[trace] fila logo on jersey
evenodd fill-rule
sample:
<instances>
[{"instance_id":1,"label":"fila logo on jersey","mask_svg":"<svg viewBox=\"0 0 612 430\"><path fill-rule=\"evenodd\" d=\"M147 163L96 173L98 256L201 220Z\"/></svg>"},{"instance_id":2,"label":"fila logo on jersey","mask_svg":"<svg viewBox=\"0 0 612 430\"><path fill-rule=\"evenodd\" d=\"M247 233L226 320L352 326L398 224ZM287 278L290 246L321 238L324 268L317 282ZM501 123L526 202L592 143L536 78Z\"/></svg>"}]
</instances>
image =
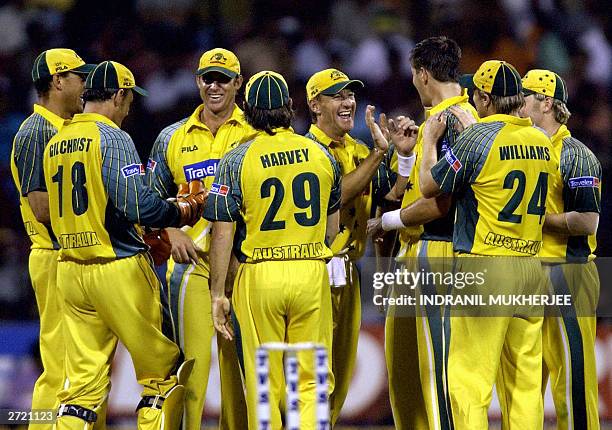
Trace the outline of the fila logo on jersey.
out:
<instances>
[{"instance_id":1,"label":"fila logo on jersey","mask_svg":"<svg viewBox=\"0 0 612 430\"><path fill-rule=\"evenodd\" d=\"M218 164L221 159L209 159L196 163L184 166L183 168L187 182L192 180L201 179L210 176L214 176L216 172Z\"/></svg>"},{"instance_id":2,"label":"fila logo on jersey","mask_svg":"<svg viewBox=\"0 0 612 430\"><path fill-rule=\"evenodd\" d=\"M214 194L222 196L227 196L228 192L229 192L229 187L226 185L222 185L217 183L213 183L209 191L210 194Z\"/></svg>"},{"instance_id":3,"label":"fila logo on jersey","mask_svg":"<svg viewBox=\"0 0 612 430\"><path fill-rule=\"evenodd\" d=\"M132 164L122 167L121 169L122 175L126 178L137 175L143 175L145 174L145 170L144 165L143 165L139 163L138 164L134 163L136 164Z\"/></svg>"},{"instance_id":4,"label":"fila logo on jersey","mask_svg":"<svg viewBox=\"0 0 612 430\"><path fill-rule=\"evenodd\" d=\"M455 172L457 172L461 169L462 165L458 158L455 156L450 148L449 147L445 154L445 159Z\"/></svg>"},{"instance_id":5,"label":"fila logo on jersey","mask_svg":"<svg viewBox=\"0 0 612 430\"><path fill-rule=\"evenodd\" d=\"M573 189L578 188L586 187L590 187L594 188L599 187L600 182L599 178L590 176L582 176L584 177L569 178L569 187Z\"/></svg>"},{"instance_id":6,"label":"fila logo on jersey","mask_svg":"<svg viewBox=\"0 0 612 430\"><path fill-rule=\"evenodd\" d=\"M197 144L192 146L182 147L181 149L181 153L189 152L193 152L197 150L198 150Z\"/></svg>"}]
</instances>

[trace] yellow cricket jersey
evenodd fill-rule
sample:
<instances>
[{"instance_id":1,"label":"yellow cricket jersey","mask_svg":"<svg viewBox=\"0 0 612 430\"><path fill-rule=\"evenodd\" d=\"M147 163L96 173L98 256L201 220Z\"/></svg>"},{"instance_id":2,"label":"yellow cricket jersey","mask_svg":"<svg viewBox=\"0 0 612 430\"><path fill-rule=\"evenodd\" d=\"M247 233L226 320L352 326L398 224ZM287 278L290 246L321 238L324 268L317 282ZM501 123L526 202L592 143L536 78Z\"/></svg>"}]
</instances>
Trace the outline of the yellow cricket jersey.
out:
<instances>
[{"instance_id":1,"label":"yellow cricket jersey","mask_svg":"<svg viewBox=\"0 0 612 430\"><path fill-rule=\"evenodd\" d=\"M210 130L199 118L204 106L200 105L191 116L167 127L159 134L152 149L147 166L147 182L151 188L155 190L160 197L167 198L176 196L177 188L181 183L185 183L193 179L201 179L206 187L210 189L220 160L228 151L238 144L254 137L257 133L245 120L241 109L235 106L231 116L218 130L214 136ZM202 219L192 228L186 232L206 254L210 246L210 231L207 220Z\"/></svg>"},{"instance_id":2,"label":"yellow cricket jersey","mask_svg":"<svg viewBox=\"0 0 612 430\"><path fill-rule=\"evenodd\" d=\"M210 221L238 222L234 239L234 251L240 262L255 262L269 260L327 259L333 256L325 241L327 216L340 208L340 184L341 176L338 165L324 147L312 140L294 133L291 129L280 128L274 130L275 135L262 135L233 149L221 160L214 182L211 187L204 216Z\"/></svg>"},{"instance_id":3,"label":"yellow cricket jersey","mask_svg":"<svg viewBox=\"0 0 612 430\"><path fill-rule=\"evenodd\" d=\"M179 221L179 211L174 205L159 198L146 186L143 179L144 169L130 136L104 115L93 113L76 114L71 123L67 125L50 140L44 152L44 171L49 195L51 224L60 246L60 260L87 261L104 261L131 256L148 250L148 246L144 243L135 224L157 227L175 226Z\"/></svg>"},{"instance_id":4,"label":"yellow cricket jersey","mask_svg":"<svg viewBox=\"0 0 612 430\"><path fill-rule=\"evenodd\" d=\"M453 244L455 252L497 256L537 256L542 248L542 229L546 208L546 201L549 179L558 169L550 140L542 130L532 126L531 119L497 114L482 119L476 124L465 130L458 138L456 143L432 169L432 175L444 193L454 193L458 195L456 222L453 239Z\"/></svg>"},{"instance_id":5,"label":"yellow cricket jersey","mask_svg":"<svg viewBox=\"0 0 612 430\"><path fill-rule=\"evenodd\" d=\"M402 245L412 243L419 239L452 242L455 218L455 205L454 200L446 216L428 223L422 226L407 227L400 230L400 238ZM410 175L406 192L402 201L402 207L406 207L422 197L419 184L420 160L420 155L422 151L423 131L425 122L419 128L415 147L416 161ZM425 111L425 121L432 115L437 114L455 105L470 113L474 118L478 118L477 112L469 102L467 93L465 90L462 95L449 98ZM438 159L442 158L448 149L454 145L459 134L454 127L457 122L456 117L449 112L447 119L447 128L444 135L438 143Z\"/></svg>"},{"instance_id":6,"label":"yellow cricket jersey","mask_svg":"<svg viewBox=\"0 0 612 430\"><path fill-rule=\"evenodd\" d=\"M11 169L14 182L19 192L20 198L20 209L25 229L32 242L31 249L60 249L52 232L48 230L46 226L38 222L29 204L27 196L31 191L46 191L43 167L43 153L48 142L68 121L62 118L40 105L35 104L32 113L21 125L14 139L11 157Z\"/></svg>"},{"instance_id":7,"label":"yellow cricket jersey","mask_svg":"<svg viewBox=\"0 0 612 430\"><path fill-rule=\"evenodd\" d=\"M367 220L373 216L372 211L374 205L383 203L384 196L389 192L392 186L387 164L383 162L379 167L370 184L353 200L341 208L340 217L340 232L330 247L334 255L347 254L351 260L359 260L365 251L366 243L366 234ZM313 123L305 136L316 141L326 147L338 163L343 176L355 170L363 160L369 156L370 150L364 143L353 138L347 134L343 142L335 142Z\"/></svg>"},{"instance_id":8,"label":"yellow cricket jersey","mask_svg":"<svg viewBox=\"0 0 612 430\"><path fill-rule=\"evenodd\" d=\"M550 177L547 201L546 213L561 213L574 211L581 212L601 212L600 196L602 173L601 165L593 153L580 141L572 137L570 132L564 124L558 130L552 137L553 155L559 162L559 170ZM593 259L597 244L595 235L585 236L567 236L544 232L544 242L541 256L560 258L569 261L587 261Z\"/></svg>"}]
</instances>

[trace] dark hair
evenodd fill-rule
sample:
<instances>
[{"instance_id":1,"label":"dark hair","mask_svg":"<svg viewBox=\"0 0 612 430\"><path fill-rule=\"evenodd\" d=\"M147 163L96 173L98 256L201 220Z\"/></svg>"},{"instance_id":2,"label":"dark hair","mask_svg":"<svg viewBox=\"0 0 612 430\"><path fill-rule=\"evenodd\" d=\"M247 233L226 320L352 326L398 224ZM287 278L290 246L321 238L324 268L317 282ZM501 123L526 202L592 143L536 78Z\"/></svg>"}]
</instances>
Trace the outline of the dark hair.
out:
<instances>
[{"instance_id":1,"label":"dark hair","mask_svg":"<svg viewBox=\"0 0 612 430\"><path fill-rule=\"evenodd\" d=\"M244 115L247 122L255 129L264 131L271 136L275 134L271 129L278 128L287 128L291 126L291 123L295 115L295 112L292 107L291 102L279 108L268 110L250 106L246 101L244 104Z\"/></svg>"},{"instance_id":2,"label":"dark hair","mask_svg":"<svg viewBox=\"0 0 612 430\"><path fill-rule=\"evenodd\" d=\"M459 76L459 65L461 57L461 49L455 41L445 36L438 36L425 39L416 44L410 55L410 60L413 67L417 70L423 68L432 74L435 79L441 82L458 82Z\"/></svg>"},{"instance_id":3,"label":"dark hair","mask_svg":"<svg viewBox=\"0 0 612 430\"><path fill-rule=\"evenodd\" d=\"M53 80L53 74L48 76L44 76L34 81L34 84L38 97L43 97L47 95L51 88L51 84ZM62 72L57 75L65 77L70 72Z\"/></svg>"},{"instance_id":4,"label":"dark hair","mask_svg":"<svg viewBox=\"0 0 612 430\"><path fill-rule=\"evenodd\" d=\"M84 92L82 97L84 102L89 102L87 101L96 102L100 102L108 100L115 94L120 90L106 89L86 89Z\"/></svg>"}]
</instances>

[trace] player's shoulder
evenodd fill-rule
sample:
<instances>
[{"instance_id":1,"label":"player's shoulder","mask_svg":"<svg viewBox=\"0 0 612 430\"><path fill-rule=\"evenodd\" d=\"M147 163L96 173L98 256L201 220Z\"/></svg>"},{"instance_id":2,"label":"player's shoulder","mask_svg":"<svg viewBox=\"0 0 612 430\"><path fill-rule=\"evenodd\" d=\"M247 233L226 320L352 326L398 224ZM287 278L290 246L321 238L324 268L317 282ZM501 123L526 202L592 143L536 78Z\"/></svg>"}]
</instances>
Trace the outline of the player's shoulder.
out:
<instances>
[{"instance_id":1,"label":"player's shoulder","mask_svg":"<svg viewBox=\"0 0 612 430\"><path fill-rule=\"evenodd\" d=\"M33 113L23 121L15 136L15 143L23 143L32 140L40 139L44 136L49 136L57 133L57 129L48 120L38 113Z\"/></svg>"},{"instance_id":2,"label":"player's shoulder","mask_svg":"<svg viewBox=\"0 0 612 430\"><path fill-rule=\"evenodd\" d=\"M475 145L484 147L491 146L499 135L505 124L503 121L494 121L492 122L482 122L476 123L465 129L458 137L458 143L465 145Z\"/></svg>"},{"instance_id":3,"label":"player's shoulder","mask_svg":"<svg viewBox=\"0 0 612 430\"><path fill-rule=\"evenodd\" d=\"M97 121L95 124L99 131L100 135L100 139L102 144L108 144L112 145L118 143L132 142L131 136L125 131L119 128L103 122Z\"/></svg>"},{"instance_id":4,"label":"player's shoulder","mask_svg":"<svg viewBox=\"0 0 612 430\"><path fill-rule=\"evenodd\" d=\"M584 143L572 136L568 136L562 140L561 157L561 165L566 167L575 168L581 166L583 167L588 166L589 168L594 167L600 168L600 163L595 155Z\"/></svg>"},{"instance_id":5,"label":"player's shoulder","mask_svg":"<svg viewBox=\"0 0 612 430\"><path fill-rule=\"evenodd\" d=\"M189 116L167 126L161 130L157 137L157 141L169 142L173 135L186 124L189 119Z\"/></svg>"}]
</instances>

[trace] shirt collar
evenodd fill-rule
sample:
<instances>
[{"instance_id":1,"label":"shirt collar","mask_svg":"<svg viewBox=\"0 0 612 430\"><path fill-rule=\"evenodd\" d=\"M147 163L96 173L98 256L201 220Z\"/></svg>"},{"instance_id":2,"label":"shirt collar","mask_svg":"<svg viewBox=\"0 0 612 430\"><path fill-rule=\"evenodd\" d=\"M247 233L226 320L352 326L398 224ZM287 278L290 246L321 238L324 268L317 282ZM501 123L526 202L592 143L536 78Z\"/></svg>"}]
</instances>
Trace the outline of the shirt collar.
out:
<instances>
[{"instance_id":1,"label":"shirt collar","mask_svg":"<svg viewBox=\"0 0 612 430\"><path fill-rule=\"evenodd\" d=\"M464 88L462 95L452 97L444 100L438 104L429 109L425 111L425 119L429 118L433 114L443 111L448 108L454 105L468 102L468 97L467 92Z\"/></svg>"},{"instance_id":2,"label":"shirt collar","mask_svg":"<svg viewBox=\"0 0 612 430\"><path fill-rule=\"evenodd\" d=\"M525 118L518 117L513 115L499 114L495 114L480 119L479 122L494 122L499 121L512 124L524 126L532 126L533 124L529 117Z\"/></svg>"},{"instance_id":3,"label":"shirt collar","mask_svg":"<svg viewBox=\"0 0 612 430\"><path fill-rule=\"evenodd\" d=\"M109 118L99 113L90 112L86 113L77 114L72 118L72 123L81 122L101 122L106 124L112 127L119 129L120 127L116 124Z\"/></svg>"},{"instance_id":4,"label":"shirt collar","mask_svg":"<svg viewBox=\"0 0 612 430\"><path fill-rule=\"evenodd\" d=\"M65 125L71 121L63 118L62 118L56 114L49 110L43 106L38 104L34 104L33 111L38 114L42 116L54 126L58 131Z\"/></svg>"},{"instance_id":5,"label":"shirt collar","mask_svg":"<svg viewBox=\"0 0 612 430\"><path fill-rule=\"evenodd\" d=\"M188 131L193 127L197 127L203 129L209 129L209 127L200 120L200 115L204 108L204 104L202 104L196 108L196 109L189 118L186 124ZM246 125L247 124L242 110L234 103L234 108L230 117L226 122L227 123L231 122L242 125Z\"/></svg>"},{"instance_id":6,"label":"shirt collar","mask_svg":"<svg viewBox=\"0 0 612 430\"><path fill-rule=\"evenodd\" d=\"M335 141L324 132L315 124L311 124L309 131L316 139L320 143L328 147L333 143L342 144L339 142ZM345 143L356 143L355 139L348 134L345 134Z\"/></svg>"},{"instance_id":7,"label":"shirt collar","mask_svg":"<svg viewBox=\"0 0 612 430\"><path fill-rule=\"evenodd\" d=\"M551 135L551 140L553 143L562 141L564 139L568 137L571 137L571 134L566 125L562 124L559 128L556 133L552 136Z\"/></svg>"}]
</instances>

